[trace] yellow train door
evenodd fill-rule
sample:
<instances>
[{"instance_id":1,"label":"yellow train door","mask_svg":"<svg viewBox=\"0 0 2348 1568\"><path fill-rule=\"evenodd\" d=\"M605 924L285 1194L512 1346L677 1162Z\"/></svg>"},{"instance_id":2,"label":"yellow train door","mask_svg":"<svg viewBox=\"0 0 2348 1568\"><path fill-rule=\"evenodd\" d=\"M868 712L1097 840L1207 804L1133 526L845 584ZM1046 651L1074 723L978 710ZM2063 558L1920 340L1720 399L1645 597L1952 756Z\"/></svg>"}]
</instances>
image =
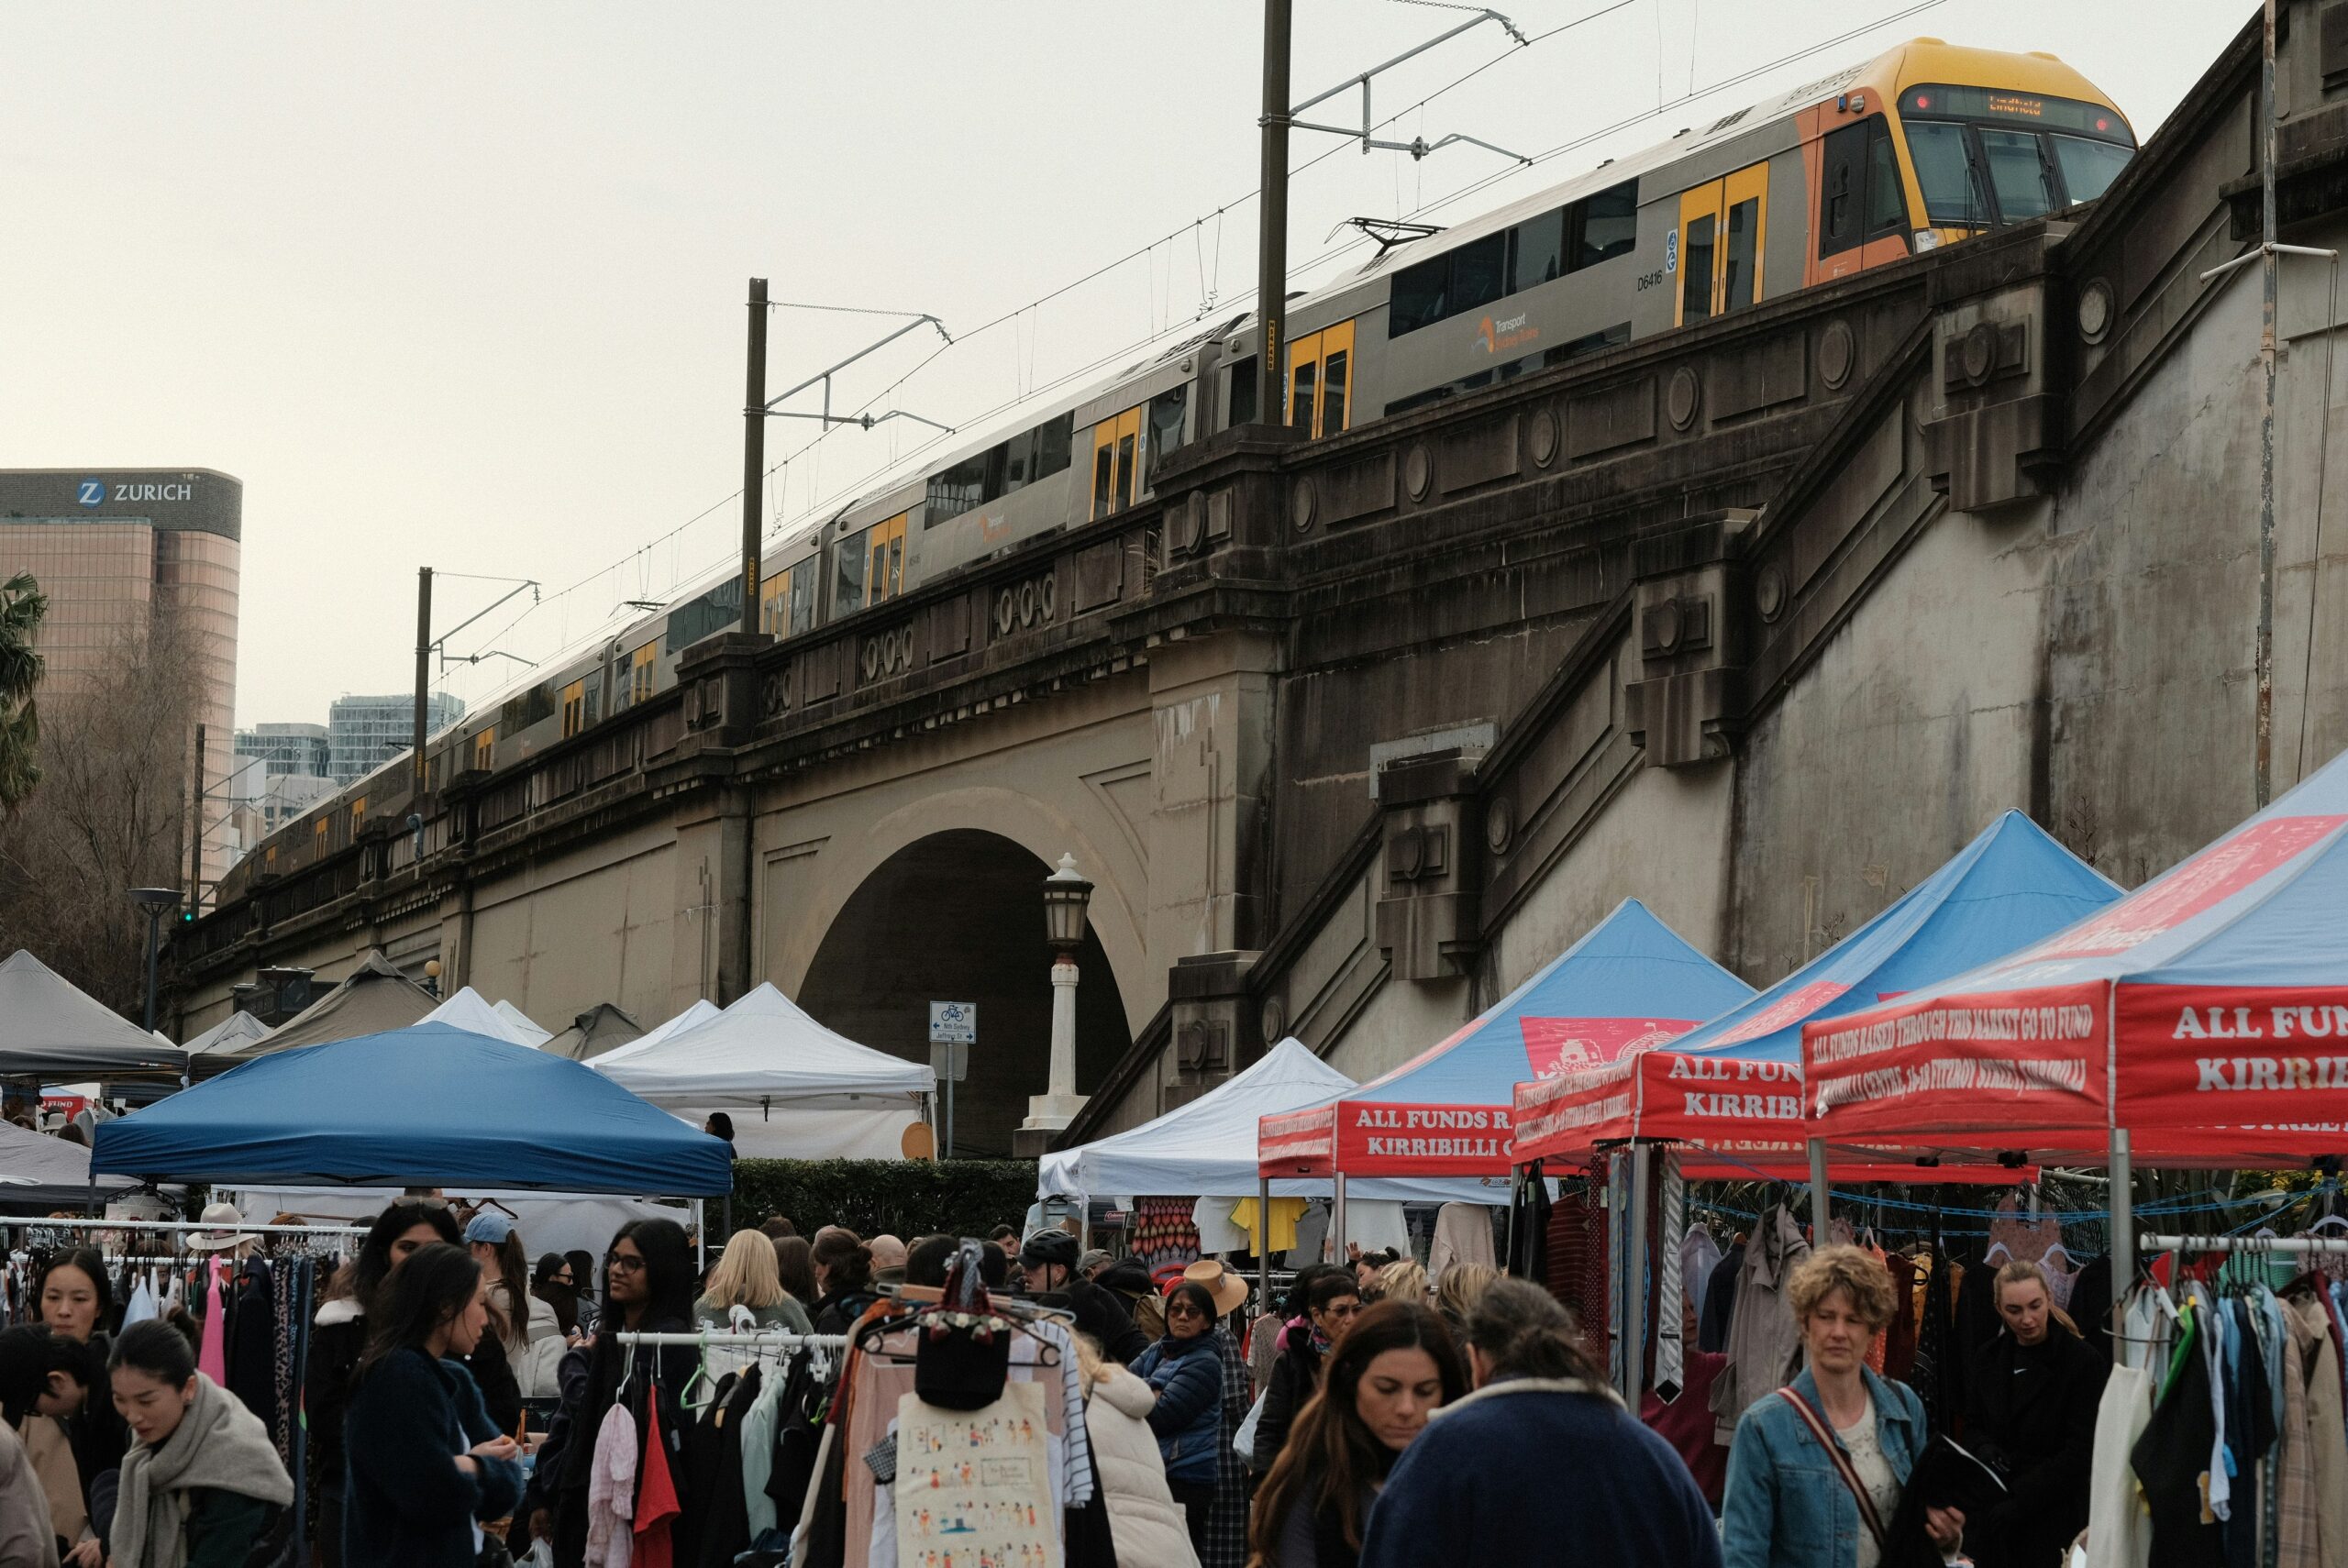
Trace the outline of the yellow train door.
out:
<instances>
[{"instance_id":1,"label":"yellow train door","mask_svg":"<svg viewBox=\"0 0 2348 1568\"><path fill-rule=\"evenodd\" d=\"M1287 422L1314 438L1339 434L1348 427L1350 416L1350 373L1356 326L1350 319L1290 343L1290 404Z\"/></svg>"},{"instance_id":2,"label":"yellow train door","mask_svg":"<svg viewBox=\"0 0 2348 1568\"><path fill-rule=\"evenodd\" d=\"M1104 418L1093 426L1094 452L1093 500L1091 516L1097 520L1123 509L1137 498L1140 486L1139 447L1144 408L1138 405L1112 417Z\"/></svg>"},{"instance_id":3,"label":"yellow train door","mask_svg":"<svg viewBox=\"0 0 2348 1568\"><path fill-rule=\"evenodd\" d=\"M1677 263L1680 282L1678 325L1688 325L1749 305L1762 298L1768 168L1765 161L1681 193Z\"/></svg>"}]
</instances>

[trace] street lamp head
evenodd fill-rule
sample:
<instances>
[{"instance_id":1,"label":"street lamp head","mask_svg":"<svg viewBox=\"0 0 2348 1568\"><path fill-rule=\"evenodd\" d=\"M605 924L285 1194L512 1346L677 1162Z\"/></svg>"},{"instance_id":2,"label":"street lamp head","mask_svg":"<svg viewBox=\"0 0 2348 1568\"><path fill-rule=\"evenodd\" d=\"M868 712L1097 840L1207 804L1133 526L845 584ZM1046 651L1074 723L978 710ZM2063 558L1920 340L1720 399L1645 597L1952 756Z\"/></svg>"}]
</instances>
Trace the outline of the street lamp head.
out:
<instances>
[{"instance_id":1,"label":"street lamp head","mask_svg":"<svg viewBox=\"0 0 2348 1568\"><path fill-rule=\"evenodd\" d=\"M152 912L170 909L179 904L182 896L179 889L165 888L135 888L129 890L129 896L137 903Z\"/></svg>"},{"instance_id":2,"label":"street lamp head","mask_svg":"<svg viewBox=\"0 0 2348 1568\"><path fill-rule=\"evenodd\" d=\"M1095 885L1078 872L1072 854L1062 855L1057 870L1044 881L1044 893L1047 944L1062 953L1071 953L1083 943L1089 900Z\"/></svg>"}]
</instances>

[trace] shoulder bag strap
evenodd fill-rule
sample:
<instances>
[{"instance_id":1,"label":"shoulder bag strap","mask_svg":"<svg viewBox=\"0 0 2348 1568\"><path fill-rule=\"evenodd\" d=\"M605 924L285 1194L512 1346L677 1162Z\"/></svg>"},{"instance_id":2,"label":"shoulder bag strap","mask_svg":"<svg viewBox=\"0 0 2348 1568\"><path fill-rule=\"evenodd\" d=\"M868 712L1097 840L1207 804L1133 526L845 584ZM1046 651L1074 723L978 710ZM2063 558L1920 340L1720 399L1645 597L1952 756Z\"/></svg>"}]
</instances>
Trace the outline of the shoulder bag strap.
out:
<instances>
[{"instance_id":1,"label":"shoulder bag strap","mask_svg":"<svg viewBox=\"0 0 2348 1568\"><path fill-rule=\"evenodd\" d=\"M1806 1400L1802 1399L1790 1386L1778 1388L1777 1395L1796 1411L1833 1463L1840 1478L1854 1497L1861 1521L1875 1541L1879 1556L1887 1548L1887 1533L1870 1495L1855 1471L1849 1457Z\"/></svg>"}]
</instances>

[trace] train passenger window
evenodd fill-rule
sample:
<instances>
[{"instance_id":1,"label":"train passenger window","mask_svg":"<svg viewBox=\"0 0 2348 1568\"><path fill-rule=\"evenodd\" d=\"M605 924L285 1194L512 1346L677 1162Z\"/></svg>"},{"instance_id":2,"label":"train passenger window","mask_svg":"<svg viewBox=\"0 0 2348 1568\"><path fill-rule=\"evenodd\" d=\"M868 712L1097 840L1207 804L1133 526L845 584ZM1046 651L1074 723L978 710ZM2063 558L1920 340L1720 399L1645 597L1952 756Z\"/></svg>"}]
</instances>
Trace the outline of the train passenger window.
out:
<instances>
[{"instance_id":1,"label":"train passenger window","mask_svg":"<svg viewBox=\"0 0 2348 1568\"><path fill-rule=\"evenodd\" d=\"M1187 406L1188 385L1179 385L1155 397L1148 405L1146 423L1147 472L1145 482L1154 489L1159 462L1168 453L1185 445L1185 417Z\"/></svg>"},{"instance_id":2,"label":"train passenger window","mask_svg":"<svg viewBox=\"0 0 2348 1568\"><path fill-rule=\"evenodd\" d=\"M1524 221L1511 231L1512 253L1511 273L1511 292L1532 287L1562 275L1565 270L1566 210L1556 209Z\"/></svg>"},{"instance_id":3,"label":"train passenger window","mask_svg":"<svg viewBox=\"0 0 2348 1568\"><path fill-rule=\"evenodd\" d=\"M1455 312L1449 305L1451 259L1446 254L1397 271L1392 282L1388 323L1390 339L1439 322Z\"/></svg>"},{"instance_id":4,"label":"train passenger window","mask_svg":"<svg viewBox=\"0 0 2348 1568\"><path fill-rule=\"evenodd\" d=\"M835 614L845 614L865 605L869 528L844 539L837 549L834 602Z\"/></svg>"},{"instance_id":5,"label":"train passenger window","mask_svg":"<svg viewBox=\"0 0 2348 1568\"><path fill-rule=\"evenodd\" d=\"M818 584L817 570L812 562L801 568L794 568L790 574L791 588L788 635L795 636L814 628Z\"/></svg>"},{"instance_id":6,"label":"train passenger window","mask_svg":"<svg viewBox=\"0 0 2348 1568\"><path fill-rule=\"evenodd\" d=\"M1982 128L1979 134L1985 161L2001 222L2010 224L2043 215L2054 207L2052 183L2037 135L2032 132Z\"/></svg>"},{"instance_id":7,"label":"train passenger window","mask_svg":"<svg viewBox=\"0 0 2348 1568\"><path fill-rule=\"evenodd\" d=\"M1760 204L1758 197L1736 203L1729 208L1727 215L1723 310L1733 310L1752 304L1755 299L1756 250Z\"/></svg>"},{"instance_id":8,"label":"train passenger window","mask_svg":"<svg viewBox=\"0 0 2348 1568\"><path fill-rule=\"evenodd\" d=\"M1504 296L1507 290L1505 269L1507 236L1503 233L1488 236L1458 247L1450 253L1452 267L1446 315L1458 315L1479 309Z\"/></svg>"},{"instance_id":9,"label":"train passenger window","mask_svg":"<svg viewBox=\"0 0 2348 1568\"><path fill-rule=\"evenodd\" d=\"M1710 213L1689 220L1684 226L1678 265L1682 280L1682 324L1708 319L1712 313L1711 304L1715 219Z\"/></svg>"},{"instance_id":10,"label":"train passenger window","mask_svg":"<svg viewBox=\"0 0 2348 1568\"><path fill-rule=\"evenodd\" d=\"M1307 357L1292 366L1289 424L1293 427L1301 429L1309 436L1313 432L1318 375L1318 362Z\"/></svg>"},{"instance_id":11,"label":"train passenger window","mask_svg":"<svg viewBox=\"0 0 2348 1568\"><path fill-rule=\"evenodd\" d=\"M981 504L989 496L986 483L990 458L1004 451L1001 445L990 452L974 455L929 477L925 493L926 526L949 519Z\"/></svg>"},{"instance_id":12,"label":"train passenger window","mask_svg":"<svg viewBox=\"0 0 2348 1568\"><path fill-rule=\"evenodd\" d=\"M1032 483L1067 469L1071 460L1073 414L1070 411L1037 425L1030 434L1033 438L1033 461L1027 482Z\"/></svg>"},{"instance_id":13,"label":"train passenger window","mask_svg":"<svg viewBox=\"0 0 2348 1568\"><path fill-rule=\"evenodd\" d=\"M1626 182L1578 202L1569 209L1572 218L1571 270L1578 270L1632 251L1635 244L1637 208L1637 182Z\"/></svg>"}]
</instances>

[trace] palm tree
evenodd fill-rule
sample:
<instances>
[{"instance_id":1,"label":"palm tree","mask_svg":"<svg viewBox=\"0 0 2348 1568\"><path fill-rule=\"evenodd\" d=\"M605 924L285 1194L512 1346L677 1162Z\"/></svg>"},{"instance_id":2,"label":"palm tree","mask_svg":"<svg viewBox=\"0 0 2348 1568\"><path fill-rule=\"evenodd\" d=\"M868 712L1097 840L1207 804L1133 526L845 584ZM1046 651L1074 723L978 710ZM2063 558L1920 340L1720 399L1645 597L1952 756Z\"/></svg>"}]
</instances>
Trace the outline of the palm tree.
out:
<instances>
[{"instance_id":1,"label":"palm tree","mask_svg":"<svg viewBox=\"0 0 2348 1568\"><path fill-rule=\"evenodd\" d=\"M12 814L31 793L42 776L38 763L39 723L33 694L44 673L44 658L33 646L34 635L49 606L31 574L20 572L0 584L0 814Z\"/></svg>"}]
</instances>

